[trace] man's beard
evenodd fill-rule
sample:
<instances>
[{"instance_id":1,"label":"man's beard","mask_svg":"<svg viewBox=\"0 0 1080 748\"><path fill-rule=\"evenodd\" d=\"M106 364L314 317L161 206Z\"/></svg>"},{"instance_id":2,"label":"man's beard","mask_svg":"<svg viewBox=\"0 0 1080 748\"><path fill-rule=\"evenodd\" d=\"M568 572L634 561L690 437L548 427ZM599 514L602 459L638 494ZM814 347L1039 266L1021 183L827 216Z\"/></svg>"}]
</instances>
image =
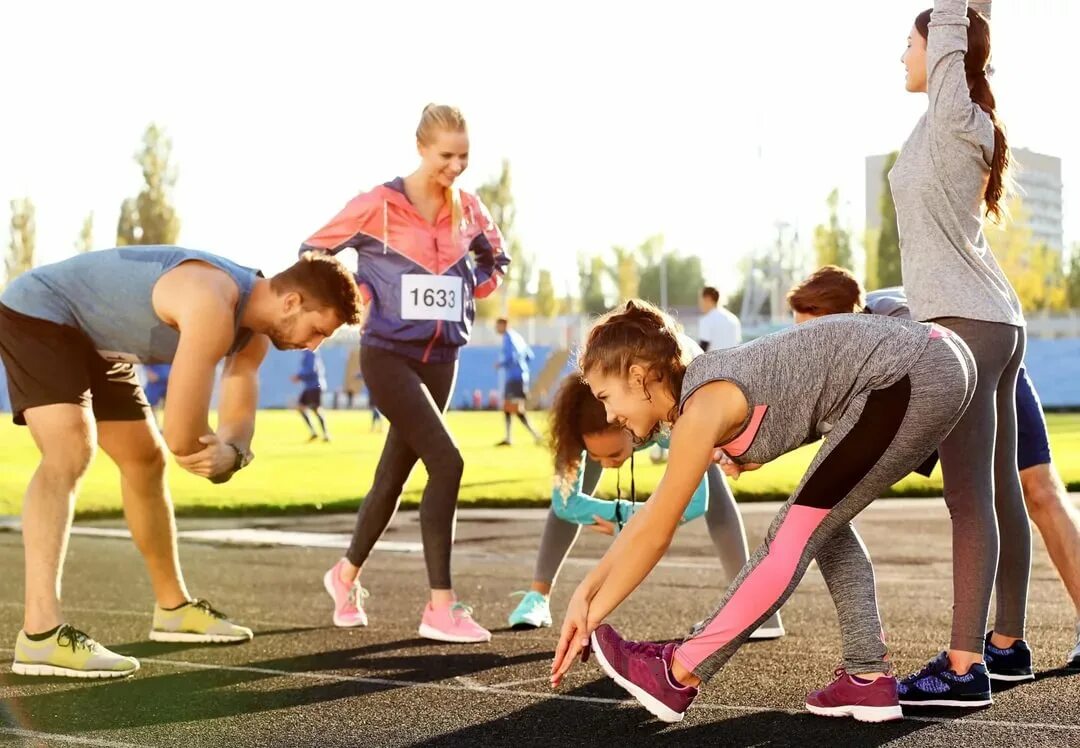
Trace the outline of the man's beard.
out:
<instances>
[{"instance_id":1,"label":"man's beard","mask_svg":"<svg viewBox=\"0 0 1080 748\"><path fill-rule=\"evenodd\" d=\"M279 322L267 333L268 337L275 348L279 350L295 350L303 347L288 340L288 334L295 328L295 318L289 318Z\"/></svg>"},{"instance_id":2,"label":"man's beard","mask_svg":"<svg viewBox=\"0 0 1080 748\"><path fill-rule=\"evenodd\" d=\"M287 342L280 338L275 334L270 334L268 336L273 346L278 350L298 350L304 346Z\"/></svg>"}]
</instances>

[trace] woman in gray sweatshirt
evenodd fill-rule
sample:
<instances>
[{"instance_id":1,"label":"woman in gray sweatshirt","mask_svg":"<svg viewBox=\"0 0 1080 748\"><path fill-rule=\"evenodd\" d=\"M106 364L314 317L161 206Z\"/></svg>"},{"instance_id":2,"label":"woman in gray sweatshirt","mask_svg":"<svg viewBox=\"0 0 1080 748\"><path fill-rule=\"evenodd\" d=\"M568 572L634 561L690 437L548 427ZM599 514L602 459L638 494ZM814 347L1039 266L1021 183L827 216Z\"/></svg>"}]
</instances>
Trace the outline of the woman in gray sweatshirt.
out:
<instances>
[{"instance_id":1,"label":"woman in gray sweatshirt","mask_svg":"<svg viewBox=\"0 0 1080 748\"><path fill-rule=\"evenodd\" d=\"M907 91L928 94L928 107L904 146L889 176L897 213L904 284L914 320L933 321L958 333L970 347L977 365L977 385L971 405L940 448L946 500L953 524L954 602L951 648L899 685L901 703L973 706L989 702L991 673L971 666L984 661L984 649L1005 653L1013 670L1030 677L1030 652L1023 640L1031 549L1029 526L1016 464L1015 386L1025 347L1025 323L1019 299L995 259L983 232L983 218L1001 219L1010 154L986 74L990 57L989 2L967 4L967 0L935 0L934 8L917 16L902 60L907 70ZM997 605L993 630L984 638L995 576Z\"/></svg>"}]
</instances>

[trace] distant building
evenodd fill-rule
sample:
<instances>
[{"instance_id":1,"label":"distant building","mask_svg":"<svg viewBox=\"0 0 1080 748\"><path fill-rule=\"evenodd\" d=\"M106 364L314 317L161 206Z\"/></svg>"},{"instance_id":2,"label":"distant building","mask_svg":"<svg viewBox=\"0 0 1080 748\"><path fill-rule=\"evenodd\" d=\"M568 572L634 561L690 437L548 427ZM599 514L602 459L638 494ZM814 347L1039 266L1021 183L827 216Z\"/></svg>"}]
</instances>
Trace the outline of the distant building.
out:
<instances>
[{"instance_id":1,"label":"distant building","mask_svg":"<svg viewBox=\"0 0 1080 748\"><path fill-rule=\"evenodd\" d=\"M1035 152L1024 148L1014 148L1012 152L1015 163L1013 174L1020 195L1029 214L1028 224L1036 241L1058 251L1064 248L1063 223L1063 207L1062 163L1060 158ZM880 228L880 202L883 186L883 172L888 154L867 156L866 161L866 195L865 216L867 229L876 230Z\"/></svg>"},{"instance_id":2,"label":"distant building","mask_svg":"<svg viewBox=\"0 0 1080 748\"><path fill-rule=\"evenodd\" d=\"M1024 148L1014 148L1012 153L1016 166L1013 172L1013 177L1019 188L1019 194L1029 215L1028 223L1036 241L1058 251L1064 248L1063 225L1063 203L1062 162L1060 158L1035 152Z\"/></svg>"}]
</instances>

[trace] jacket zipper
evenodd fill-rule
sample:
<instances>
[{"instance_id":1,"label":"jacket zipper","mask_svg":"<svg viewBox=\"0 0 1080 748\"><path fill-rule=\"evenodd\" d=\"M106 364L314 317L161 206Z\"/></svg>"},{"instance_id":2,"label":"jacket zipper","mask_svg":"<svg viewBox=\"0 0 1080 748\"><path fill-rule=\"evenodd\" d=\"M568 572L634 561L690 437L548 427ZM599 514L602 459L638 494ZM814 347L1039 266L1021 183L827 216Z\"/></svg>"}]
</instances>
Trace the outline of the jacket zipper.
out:
<instances>
[{"instance_id":1,"label":"jacket zipper","mask_svg":"<svg viewBox=\"0 0 1080 748\"><path fill-rule=\"evenodd\" d=\"M442 325L442 320L436 320L436 328L435 333L429 342L428 346L426 348L422 358L422 363L427 363L433 348L441 333Z\"/></svg>"}]
</instances>

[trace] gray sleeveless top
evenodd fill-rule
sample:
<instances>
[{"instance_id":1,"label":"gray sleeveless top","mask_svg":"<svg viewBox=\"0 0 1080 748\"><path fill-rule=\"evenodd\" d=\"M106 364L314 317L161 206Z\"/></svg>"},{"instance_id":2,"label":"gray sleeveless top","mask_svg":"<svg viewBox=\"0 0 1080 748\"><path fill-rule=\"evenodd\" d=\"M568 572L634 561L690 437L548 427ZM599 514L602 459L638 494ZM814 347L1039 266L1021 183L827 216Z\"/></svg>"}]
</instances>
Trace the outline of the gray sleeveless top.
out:
<instances>
[{"instance_id":1,"label":"gray sleeveless top","mask_svg":"<svg viewBox=\"0 0 1080 748\"><path fill-rule=\"evenodd\" d=\"M680 409L697 389L711 381L726 380L739 386L751 408L739 434L727 444L721 445L729 456L739 463L766 463L829 432L853 399L861 393L891 386L909 372L930 341L931 325L869 314L829 315L732 348L706 352L688 365L682 385Z\"/></svg>"},{"instance_id":2,"label":"gray sleeveless top","mask_svg":"<svg viewBox=\"0 0 1080 748\"><path fill-rule=\"evenodd\" d=\"M210 253L173 246L137 246L89 252L60 262L35 268L16 278L0 296L0 303L18 313L79 329L90 339L100 355L111 362L170 363L174 358L179 340L178 330L164 323L154 311L151 298L154 285L163 274L185 262L200 261L224 270L239 286L240 296L234 315L235 338L229 354L239 351L252 337L252 331L239 327L239 321L259 272Z\"/></svg>"}]
</instances>

